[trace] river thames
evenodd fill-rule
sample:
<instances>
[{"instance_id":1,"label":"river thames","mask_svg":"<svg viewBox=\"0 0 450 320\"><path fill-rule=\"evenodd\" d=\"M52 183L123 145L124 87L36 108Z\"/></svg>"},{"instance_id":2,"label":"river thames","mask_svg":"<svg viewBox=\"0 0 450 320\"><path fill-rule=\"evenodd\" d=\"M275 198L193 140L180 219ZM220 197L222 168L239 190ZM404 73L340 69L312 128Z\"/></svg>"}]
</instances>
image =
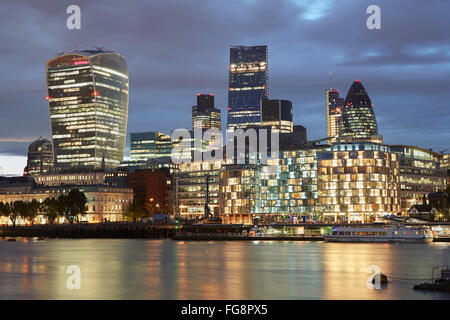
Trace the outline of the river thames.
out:
<instances>
[{"instance_id":1,"label":"river thames","mask_svg":"<svg viewBox=\"0 0 450 320\"><path fill-rule=\"evenodd\" d=\"M380 244L271 241L241 241L179 242L170 240L118 239L48 239L41 241L29 238L18 238L15 242L0 240L0 299L238 299L450 299L450 293L422 292L413 290L411 286L431 278L433 267L450 264L450 243L410 244ZM392 280L386 287L379 290L368 288L366 282L369 277L368 268L375 265ZM78 266L81 273L81 289L67 289L67 268L72 265Z\"/></svg>"}]
</instances>

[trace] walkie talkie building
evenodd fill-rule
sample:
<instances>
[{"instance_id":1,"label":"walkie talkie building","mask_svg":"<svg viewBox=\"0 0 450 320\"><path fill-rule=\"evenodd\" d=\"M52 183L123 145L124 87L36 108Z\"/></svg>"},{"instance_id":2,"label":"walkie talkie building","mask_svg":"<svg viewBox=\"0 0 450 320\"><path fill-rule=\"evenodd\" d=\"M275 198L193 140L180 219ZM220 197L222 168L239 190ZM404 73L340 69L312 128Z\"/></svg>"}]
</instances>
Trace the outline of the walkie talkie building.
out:
<instances>
[{"instance_id":1,"label":"walkie talkie building","mask_svg":"<svg viewBox=\"0 0 450 320\"><path fill-rule=\"evenodd\" d=\"M90 169L105 167L117 167L123 159L126 136L128 109L129 83L127 65L123 55L102 49L64 52L46 63L47 83L47 98L49 106L55 165L57 169L62 170L83 168Z\"/></svg>"}]
</instances>

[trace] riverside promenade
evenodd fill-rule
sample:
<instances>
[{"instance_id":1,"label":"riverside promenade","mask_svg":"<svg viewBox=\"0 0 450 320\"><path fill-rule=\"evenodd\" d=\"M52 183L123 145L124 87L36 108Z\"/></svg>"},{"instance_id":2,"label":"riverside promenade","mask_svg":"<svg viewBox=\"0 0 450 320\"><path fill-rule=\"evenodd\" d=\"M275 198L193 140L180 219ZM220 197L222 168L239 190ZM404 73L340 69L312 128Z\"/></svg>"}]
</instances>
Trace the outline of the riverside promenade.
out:
<instances>
[{"instance_id":1,"label":"riverside promenade","mask_svg":"<svg viewBox=\"0 0 450 320\"><path fill-rule=\"evenodd\" d=\"M54 238L149 238L154 239L171 237L175 232L175 226L168 224L132 223L92 223L90 224L54 224L26 226L8 226L0 227L0 237L31 237Z\"/></svg>"}]
</instances>

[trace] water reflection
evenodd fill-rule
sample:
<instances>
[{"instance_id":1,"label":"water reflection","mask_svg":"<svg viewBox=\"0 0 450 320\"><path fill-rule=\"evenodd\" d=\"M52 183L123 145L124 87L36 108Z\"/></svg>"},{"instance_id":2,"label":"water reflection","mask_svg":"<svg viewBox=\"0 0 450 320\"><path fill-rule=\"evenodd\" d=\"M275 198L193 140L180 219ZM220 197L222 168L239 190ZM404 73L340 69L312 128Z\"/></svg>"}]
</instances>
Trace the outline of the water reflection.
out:
<instances>
[{"instance_id":1,"label":"water reflection","mask_svg":"<svg viewBox=\"0 0 450 320\"><path fill-rule=\"evenodd\" d=\"M7 299L450 299L450 294L417 292L411 289L415 282L408 279L429 279L434 266L449 264L450 244L443 243L421 244L349 244L310 242L176 242L168 240L116 239L91 239L73 240L65 239L38 241L19 239L15 242L0 241L0 299ZM386 288L381 290L369 290L365 284L369 275L367 268L372 265L376 265L393 280ZM78 265L81 270L81 290L68 290L66 284L67 277L66 270L69 265Z\"/></svg>"}]
</instances>

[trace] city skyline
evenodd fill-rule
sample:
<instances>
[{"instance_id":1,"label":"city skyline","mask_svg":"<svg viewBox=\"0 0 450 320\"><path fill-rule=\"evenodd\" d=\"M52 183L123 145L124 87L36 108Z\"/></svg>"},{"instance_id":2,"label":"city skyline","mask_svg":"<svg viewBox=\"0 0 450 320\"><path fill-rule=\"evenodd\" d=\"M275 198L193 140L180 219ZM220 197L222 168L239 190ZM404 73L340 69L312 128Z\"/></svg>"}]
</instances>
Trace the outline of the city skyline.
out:
<instances>
[{"instance_id":1,"label":"city skyline","mask_svg":"<svg viewBox=\"0 0 450 320\"><path fill-rule=\"evenodd\" d=\"M260 29L246 30L239 34L232 30L215 38L214 33L225 22L203 15L212 29L209 33L201 32L193 17L218 7L217 3L208 3L200 1L196 13L186 9L184 4L177 3L177 14L191 24L178 35L165 23L159 31L152 31L148 37L144 27L127 48L128 41L114 41L115 37L123 38L124 34L114 35L120 28L112 24L106 34L98 33L91 36L92 30L99 30L92 11L97 6L81 1L84 22L80 31L68 31L64 25L66 3L36 7L28 1L31 7L28 11L18 10L19 14L44 20L34 32L41 33L40 43L26 33L21 44L20 25L10 29L11 19L4 19L0 24L3 30L16 30L2 33L1 41L11 44L2 50L2 63L10 77L0 81L1 102L4 112L0 125L0 165L5 173L19 174L24 167L28 145L40 136L51 138L46 97L44 63L58 52L76 45L83 50L86 42L111 49L124 55L129 64L130 82L130 108L127 141L130 132L151 131L169 132L177 128L190 128L191 110L197 92L210 92L216 96L216 107L222 111L222 124L226 123L226 111L229 46L267 44L269 48L270 98L275 99L286 99L293 102L294 123L306 126L311 140L325 137L326 117L323 108L323 90L329 87L328 72L334 73L332 87L345 93L355 79L360 79L368 91L373 102L380 133L387 144L410 144L439 151L447 149L449 116L446 95L445 79L450 75L450 48L442 44L448 41L449 36L440 30L436 12L446 12L431 3L406 13L401 12L402 1L392 5L381 1L380 6L383 10L384 24L382 30L372 31L365 28L365 4L339 4L328 1L317 2L328 5L306 7L287 1L271 13L276 18L269 27L262 25ZM133 19L143 23L158 10L167 14L172 2L147 7L146 15L139 15L134 8L115 7L105 13L104 19L111 19L121 13L125 18L129 11ZM245 16L235 18L241 28L252 25L256 15L251 13L257 4L242 2ZM192 52L180 59L177 55L175 65L169 64L170 57L163 56L175 45L183 45ZM337 26L334 14L341 11L351 16L344 25ZM8 172L13 160L6 155L20 156L20 171ZM421 32L408 31L413 20L424 21ZM201 37L215 41L208 51L195 47L203 42ZM359 39L358 46L344 50L349 41L346 37ZM334 46L335 51L324 54L319 52L325 44ZM338 39L331 39L329 34L320 32L331 26ZM33 59L27 59L29 54L23 51L25 44L33 48ZM150 47L141 41L157 39L159 46ZM19 3L6 5L2 15L22 4ZM257 10L268 9L272 3L262 1ZM297 34L301 27L308 29L307 35ZM60 18L44 17L60 11ZM307 44L308 52L296 51ZM426 117L419 113L428 108ZM52 35L53 40L44 37L46 33ZM162 37L169 30L169 39ZM133 25L124 27L129 32ZM27 28L30 19L24 19ZM400 42L399 34L405 35ZM409 20L400 20L407 15ZM411 32L415 37L406 37ZM225 10L224 17L231 12Z\"/></svg>"}]
</instances>

